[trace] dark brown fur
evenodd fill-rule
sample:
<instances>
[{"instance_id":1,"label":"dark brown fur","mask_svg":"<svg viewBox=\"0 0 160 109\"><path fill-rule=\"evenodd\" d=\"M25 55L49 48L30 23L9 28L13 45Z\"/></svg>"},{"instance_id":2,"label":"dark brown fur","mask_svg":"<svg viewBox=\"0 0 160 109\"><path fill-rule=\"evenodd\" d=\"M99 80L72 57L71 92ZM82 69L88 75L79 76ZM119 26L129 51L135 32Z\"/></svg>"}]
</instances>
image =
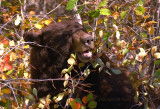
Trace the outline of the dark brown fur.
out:
<instances>
[{"instance_id":1,"label":"dark brown fur","mask_svg":"<svg viewBox=\"0 0 160 109\"><path fill-rule=\"evenodd\" d=\"M80 39L79 38L81 35L81 38L88 36L84 28L79 24L73 21L67 21L59 23L54 23L50 25L38 32L29 32L24 35L24 38L26 42L35 42L29 44L32 46L30 58L31 72L31 78L34 79L47 79L60 78L62 69L66 68L68 67L67 63L67 59L69 58L71 53L75 52L77 49L82 50L80 49L84 49L83 51L90 49L93 49L93 47L85 48L86 46L82 47L81 43L79 44L78 44ZM134 99L135 91L132 86L131 83L128 78L124 73L117 75L113 73L107 68L104 68L102 72L99 73L97 69L95 69L91 66L89 66L91 73L83 83L89 83L93 84L93 86L89 88L82 87L89 91L94 91L95 96L98 103L97 109L128 109L133 106L135 105ZM51 94L52 97L56 95L61 92L62 92L63 88L63 81L56 81L50 82L46 81L48 82L35 82L32 86L33 89L35 87L38 91L38 97L43 97L47 95L47 94ZM76 91L74 95L79 97L82 98L86 93L82 91L77 88L77 93ZM104 72L107 70L113 75L108 75L108 74ZM87 62L85 68L81 68L82 72L87 67L88 63ZM79 67L75 66L75 70L80 71ZM103 56L102 55L102 60L105 60ZM78 48L79 46L83 48ZM71 71L74 73L76 72ZM74 38L75 40L72 39Z\"/></svg>"}]
</instances>

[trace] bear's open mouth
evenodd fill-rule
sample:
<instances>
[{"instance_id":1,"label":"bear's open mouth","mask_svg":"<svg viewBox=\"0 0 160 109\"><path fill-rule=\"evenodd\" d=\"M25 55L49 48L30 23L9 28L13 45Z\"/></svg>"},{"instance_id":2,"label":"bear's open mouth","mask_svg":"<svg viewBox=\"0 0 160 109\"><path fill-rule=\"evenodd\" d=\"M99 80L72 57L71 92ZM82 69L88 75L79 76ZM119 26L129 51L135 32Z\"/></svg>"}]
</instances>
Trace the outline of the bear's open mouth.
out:
<instances>
[{"instance_id":1,"label":"bear's open mouth","mask_svg":"<svg viewBox=\"0 0 160 109\"><path fill-rule=\"evenodd\" d=\"M92 51L87 50L85 51L81 54L85 57L91 58L92 56Z\"/></svg>"},{"instance_id":2,"label":"bear's open mouth","mask_svg":"<svg viewBox=\"0 0 160 109\"><path fill-rule=\"evenodd\" d=\"M88 62L90 59L91 61L91 59L93 55L92 51L88 50L82 52L78 52L77 57L79 61L84 62Z\"/></svg>"}]
</instances>

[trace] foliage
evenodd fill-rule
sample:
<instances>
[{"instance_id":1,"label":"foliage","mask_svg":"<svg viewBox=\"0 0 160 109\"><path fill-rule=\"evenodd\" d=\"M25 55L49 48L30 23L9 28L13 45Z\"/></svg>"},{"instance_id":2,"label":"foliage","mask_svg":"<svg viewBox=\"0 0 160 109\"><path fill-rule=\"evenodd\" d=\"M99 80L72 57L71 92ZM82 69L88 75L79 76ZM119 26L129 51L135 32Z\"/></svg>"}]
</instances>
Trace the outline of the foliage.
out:
<instances>
[{"instance_id":1,"label":"foliage","mask_svg":"<svg viewBox=\"0 0 160 109\"><path fill-rule=\"evenodd\" d=\"M29 88L32 81L30 78L29 67L29 47L22 38L25 31L38 30L48 25L53 21L60 22L60 21L74 18L69 14L75 7L79 8L76 14L79 13L84 24L89 32L93 31L96 35L95 44L98 46L96 50L97 53L104 51L119 67L123 67L130 71L130 77L133 82L133 86L137 89L137 97L139 94L138 86L139 88L141 83L141 91L147 107L150 100L152 100L152 104L157 106L155 96L159 96L160 80L160 29L159 25L160 23L158 10L160 6L155 4L159 1L143 0L134 0L130 1L120 0L93 0L70 0L66 1L56 0L42 0L38 3L34 2L31 0L1 0L0 24L0 62L0 106L8 108L25 108L29 102L35 100L37 96L37 90ZM89 94L81 98L74 98L70 97L67 101L66 104L70 105L73 109L85 109L86 107L95 108L97 104L94 100L94 95ZM73 80L70 78L70 73L76 63L76 57L73 53L68 60L69 67L65 69L61 72L65 80L63 85L66 87L71 79L73 86L81 82L78 80ZM48 107L48 105L53 99L57 102L63 99L65 92L59 94L51 99L49 95L45 98L42 98L40 104L33 104L32 107L38 107L43 108ZM92 64L95 67L99 66L104 67L104 63L97 58L96 62ZM87 69L82 74L80 79L83 79L89 75L90 71L91 70ZM122 73L121 71L115 68L111 68L112 72L116 74ZM34 4L38 4L39 8L33 6L25 1L29 1ZM55 7L53 9L53 3L57 3ZM74 93L74 87L72 87L71 92ZM107 67L111 67L111 65L107 63ZM103 45L108 46L107 50ZM58 108L58 104L53 107ZM80 63L81 68L84 64ZM134 78L135 74L138 78ZM106 73L110 74L107 70ZM153 90L151 94L151 90Z\"/></svg>"}]
</instances>

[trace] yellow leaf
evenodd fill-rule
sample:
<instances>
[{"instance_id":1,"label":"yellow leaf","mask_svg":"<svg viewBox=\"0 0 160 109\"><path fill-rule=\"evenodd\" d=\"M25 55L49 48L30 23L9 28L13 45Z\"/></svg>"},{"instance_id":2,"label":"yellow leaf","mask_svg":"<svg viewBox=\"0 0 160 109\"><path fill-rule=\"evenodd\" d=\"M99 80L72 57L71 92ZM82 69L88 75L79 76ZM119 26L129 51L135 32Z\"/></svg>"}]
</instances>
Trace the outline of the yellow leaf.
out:
<instances>
[{"instance_id":1,"label":"yellow leaf","mask_svg":"<svg viewBox=\"0 0 160 109\"><path fill-rule=\"evenodd\" d=\"M9 41L9 45L11 46L15 46L15 42L12 40L13 41Z\"/></svg>"},{"instance_id":2,"label":"yellow leaf","mask_svg":"<svg viewBox=\"0 0 160 109\"><path fill-rule=\"evenodd\" d=\"M154 57L158 59L160 59L160 53L158 52L154 54Z\"/></svg>"},{"instance_id":3,"label":"yellow leaf","mask_svg":"<svg viewBox=\"0 0 160 109\"><path fill-rule=\"evenodd\" d=\"M42 25L37 23L36 25L35 23L35 27L38 29L40 29L44 26Z\"/></svg>"},{"instance_id":4,"label":"yellow leaf","mask_svg":"<svg viewBox=\"0 0 160 109\"><path fill-rule=\"evenodd\" d=\"M154 28L153 27L149 27L148 30L150 35L153 35L154 32Z\"/></svg>"},{"instance_id":5,"label":"yellow leaf","mask_svg":"<svg viewBox=\"0 0 160 109\"><path fill-rule=\"evenodd\" d=\"M153 46L155 47L152 47L151 52L152 54L156 52L157 50L157 46Z\"/></svg>"},{"instance_id":6,"label":"yellow leaf","mask_svg":"<svg viewBox=\"0 0 160 109\"><path fill-rule=\"evenodd\" d=\"M6 89L2 89L1 92L5 94L10 94L11 92L12 91L8 88L4 88Z\"/></svg>"},{"instance_id":7,"label":"yellow leaf","mask_svg":"<svg viewBox=\"0 0 160 109\"><path fill-rule=\"evenodd\" d=\"M140 54L137 54L135 60L136 60L140 62L142 62L142 60L143 58L138 55Z\"/></svg>"},{"instance_id":8,"label":"yellow leaf","mask_svg":"<svg viewBox=\"0 0 160 109\"><path fill-rule=\"evenodd\" d=\"M2 76L3 81L4 80L8 79L7 78L7 77L4 73Z\"/></svg>"},{"instance_id":9,"label":"yellow leaf","mask_svg":"<svg viewBox=\"0 0 160 109\"><path fill-rule=\"evenodd\" d=\"M142 65L140 65L139 68L139 72L143 71L142 70Z\"/></svg>"},{"instance_id":10,"label":"yellow leaf","mask_svg":"<svg viewBox=\"0 0 160 109\"><path fill-rule=\"evenodd\" d=\"M139 56L143 58L143 56L144 58L147 54L143 48L139 48L140 50Z\"/></svg>"},{"instance_id":11,"label":"yellow leaf","mask_svg":"<svg viewBox=\"0 0 160 109\"><path fill-rule=\"evenodd\" d=\"M48 25L53 21L49 20L45 20L45 22L43 22L47 25Z\"/></svg>"},{"instance_id":12,"label":"yellow leaf","mask_svg":"<svg viewBox=\"0 0 160 109\"><path fill-rule=\"evenodd\" d=\"M127 43L123 40L121 40L121 47L124 48L126 44Z\"/></svg>"},{"instance_id":13,"label":"yellow leaf","mask_svg":"<svg viewBox=\"0 0 160 109\"><path fill-rule=\"evenodd\" d=\"M119 14L120 13L116 12L112 15L115 20L118 19L119 15Z\"/></svg>"},{"instance_id":14,"label":"yellow leaf","mask_svg":"<svg viewBox=\"0 0 160 109\"><path fill-rule=\"evenodd\" d=\"M156 40L160 39L160 36L158 36L154 38L151 40Z\"/></svg>"},{"instance_id":15,"label":"yellow leaf","mask_svg":"<svg viewBox=\"0 0 160 109\"><path fill-rule=\"evenodd\" d=\"M29 48L29 45L25 45L25 46L22 47L24 48Z\"/></svg>"},{"instance_id":16,"label":"yellow leaf","mask_svg":"<svg viewBox=\"0 0 160 109\"><path fill-rule=\"evenodd\" d=\"M18 14L17 16L17 20L16 18L15 23L16 26L19 25L22 19L21 18Z\"/></svg>"},{"instance_id":17,"label":"yellow leaf","mask_svg":"<svg viewBox=\"0 0 160 109\"><path fill-rule=\"evenodd\" d=\"M76 62L73 58L69 58L67 61L69 65L76 65Z\"/></svg>"},{"instance_id":18,"label":"yellow leaf","mask_svg":"<svg viewBox=\"0 0 160 109\"><path fill-rule=\"evenodd\" d=\"M103 30L100 30L99 32L99 36L102 37L103 35Z\"/></svg>"}]
</instances>

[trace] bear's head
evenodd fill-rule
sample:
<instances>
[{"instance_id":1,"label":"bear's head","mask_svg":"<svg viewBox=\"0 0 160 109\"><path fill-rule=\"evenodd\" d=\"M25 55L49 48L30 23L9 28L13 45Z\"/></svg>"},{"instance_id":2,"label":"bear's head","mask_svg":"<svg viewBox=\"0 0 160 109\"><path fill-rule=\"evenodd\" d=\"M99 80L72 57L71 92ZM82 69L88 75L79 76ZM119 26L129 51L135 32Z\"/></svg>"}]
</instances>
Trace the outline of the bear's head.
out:
<instances>
[{"instance_id":1,"label":"bear's head","mask_svg":"<svg viewBox=\"0 0 160 109\"><path fill-rule=\"evenodd\" d=\"M88 62L92 57L93 56L92 51L94 47L94 37L87 33L83 26L78 23L74 21L62 21L64 22L57 23L53 23L44 28L39 31L35 32L28 32L24 34L24 40L30 45L35 48L38 47L45 47L50 48L55 52L59 53L60 55L68 57L68 55L72 53L76 54L78 62L79 61L84 62Z\"/></svg>"}]
</instances>

